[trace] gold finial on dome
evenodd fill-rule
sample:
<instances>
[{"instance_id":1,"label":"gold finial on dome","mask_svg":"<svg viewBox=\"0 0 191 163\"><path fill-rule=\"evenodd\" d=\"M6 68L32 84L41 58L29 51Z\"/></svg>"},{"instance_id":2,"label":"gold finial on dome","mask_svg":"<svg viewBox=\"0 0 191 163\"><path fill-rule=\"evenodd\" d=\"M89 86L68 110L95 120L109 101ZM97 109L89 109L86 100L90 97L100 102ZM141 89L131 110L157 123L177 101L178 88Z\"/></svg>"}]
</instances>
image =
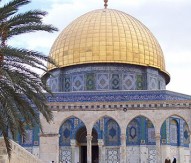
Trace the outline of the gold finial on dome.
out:
<instances>
[{"instance_id":1,"label":"gold finial on dome","mask_svg":"<svg viewBox=\"0 0 191 163\"><path fill-rule=\"evenodd\" d=\"M108 3L107 5L108 1L109 0L104 0L105 4L104 5L105 9L107 9Z\"/></svg>"}]
</instances>

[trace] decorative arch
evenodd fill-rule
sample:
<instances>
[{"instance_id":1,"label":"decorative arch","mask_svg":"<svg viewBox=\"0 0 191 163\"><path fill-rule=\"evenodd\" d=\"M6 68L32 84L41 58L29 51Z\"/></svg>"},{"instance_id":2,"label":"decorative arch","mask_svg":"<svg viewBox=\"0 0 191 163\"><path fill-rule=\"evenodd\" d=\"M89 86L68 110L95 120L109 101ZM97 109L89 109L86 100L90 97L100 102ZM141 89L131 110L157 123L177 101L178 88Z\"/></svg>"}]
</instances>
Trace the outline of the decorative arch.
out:
<instances>
[{"instance_id":1,"label":"decorative arch","mask_svg":"<svg viewBox=\"0 0 191 163\"><path fill-rule=\"evenodd\" d=\"M151 120L144 116L137 116L132 119L131 120L126 127L126 136L127 136L126 140L127 148L127 153L132 156L128 158L129 160L129 162L156 162L156 150L155 146L156 144L155 133L155 129L153 124ZM144 153L148 153L143 158L142 154Z\"/></svg>"},{"instance_id":2,"label":"decorative arch","mask_svg":"<svg viewBox=\"0 0 191 163\"><path fill-rule=\"evenodd\" d=\"M140 144L140 123L138 119L139 118L134 118L134 119L130 121L129 125L127 127L126 132L127 138L126 143L130 145L133 145Z\"/></svg>"},{"instance_id":3,"label":"decorative arch","mask_svg":"<svg viewBox=\"0 0 191 163\"><path fill-rule=\"evenodd\" d=\"M62 126L64 122L71 118L76 118L81 120L84 124L85 126L85 123L83 119L78 115L73 114L75 115L71 114L69 114L69 115L65 117L64 115L64 119L59 123L60 127Z\"/></svg>"},{"instance_id":4,"label":"decorative arch","mask_svg":"<svg viewBox=\"0 0 191 163\"><path fill-rule=\"evenodd\" d=\"M99 120L105 118L103 117L108 117L112 119L118 124L120 128L122 127L120 123L120 120L115 117L114 115L106 114L104 115L99 115L93 119L93 121L91 129L95 127L95 125ZM96 129L96 131L97 131L97 130Z\"/></svg>"},{"instance_id":5,"label":"decorative arch","mask_svg":"<svg viewBox=\"0 0 191 163\"><path fill-rule=\"evenodd\" d=\"M130 122L138 117L144 117L149 120L152 124L155 129L156 127L156 125L154 120L153 117L149 117L149 119L147 114L141 114L137 113L139 114L132 116L132 117L128 122L127 120L126 126L128 126Z\"/></svg>"},{"instance_id":6,"label":"decorative arch","mask_svg":"<svg viewBox=\"0 0 191 163\"><path fill-rule=\"evenodd\" d=\"M105 117L104 120L105 127L104 140L106 146L119 146L121 144L120 141L120 135L121 133L120 128L117 122L113 119Z\"/></svg>"},{"instance_id":7,"label":"decorative arch","mask_svg":"<svg viewBox=\"0 0 191 163\"><path fill-rule=\"evenodd\" d=\"M159 131L161 131L162 126L165 121L166 120L171 117L178 117L185 121L188 125L189 132L190 134L191 128L191 124L190 126L188 122L189 122L188 116L187 118L184 114L185 113L180 114L182 113L174 114L166 112L164 116L161 117L159 123L158 121L159 125L158 123ZM186 115L188 115L187 113Z\"/></svg>"},{"instance_id":8,"label":"decorative arch","mask_svg":"<svg viewBox=\"0 0 191 163\"><path fill-rule=\"evenodd\" d=\"M73 116L69 118L64 121L59 130L60 137L59 138L59 146L70 146L70 140L72 139L76 139L76 135L79 129L84 128L86 128L84 124L79 118Z\"/></svg>"},{"instance_id":9,"label":"decorative arch","mask_svg":"<svg viewBox=\"0 0 191 163\"><path fill-rule=\"evenodd\" d=\"M120 141L121 130L118 123L112 118L108 116L105 116L96 121L92 129L96 131L98 136L98 139L103 139L104 141L104 145L107 146L119 146L121 144Z\"/></svg>"},{"instance_id":10,"label":"decorative arch","mask_svg":"<svg viewBox=\"0 0 191 163\"><path fill-rule=\"evenodd\" d=\"M186 157L188 161L189 157L187 154L189 150L190 137L188 136L190 135L189 128L187 123L182 117L175 115L168 117L162 122L161 131L160 129L161 139L161 145L164 146L162 145L168 146L169 152L163 152L162 158L165 160L165 158L170 157L170 158L174 157L182 162L184 162L184 160ZM180 147L182 147L183 151L186 151L180 154L179 151Z\"/></svg>"},{"instance_id":11,"label":"decorative arch","mask_svg":"<svg viewBox=\"0 0 191 163\"><path fill-rule=\"evenodd\" d=\"M145 145L143 144L151 145L155 145L156 141L155 140L155 128L151 120L146 117L141 115L142 116L137 116L131 120L127 126L126 131L127 138L126 140L126 144L131 145Z\"/></svg>"},{"instance_id":12,"label":"decorative arch","mask_svg":"<svg viewBox=\"0 0 191 163\"><path fill-rule=\"evenodd\" d=\"M161 142L162 146L164 144L175 146L186 146L188 147L190 142L189 137L190 134L189 127L186 121L182 117L175 115L171 116L166 118L164 122L162 123L160 132L161 136Z\"/></svg>"}]
</instances>

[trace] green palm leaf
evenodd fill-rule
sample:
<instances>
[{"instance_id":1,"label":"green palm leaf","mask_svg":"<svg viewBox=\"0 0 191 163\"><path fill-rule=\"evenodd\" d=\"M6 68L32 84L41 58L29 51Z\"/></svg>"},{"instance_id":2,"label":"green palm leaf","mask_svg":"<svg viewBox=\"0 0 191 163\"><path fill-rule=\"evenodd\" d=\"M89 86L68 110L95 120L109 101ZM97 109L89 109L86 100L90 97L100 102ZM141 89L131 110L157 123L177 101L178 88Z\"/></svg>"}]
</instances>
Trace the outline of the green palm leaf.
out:
<instances>
[{"instance_id":1,"label":"green palm leaf","mask_svg":"<svg viewBox=\"0 0 191 163\"><path fill-rule=\"evenodd\" d=\"M47 87L45 82L41 78L39 74L32 69L41 70L47 72L47 68L45 64L48 62L54 64L54 62L48 57L39 52L26 49L12 47L6 44L6 41L14 36L31 32L40 31L53 32L58 30L51 25L43 24L42 19L47 13L43 11L37 10L33 10L22 13L18 12L19 8L30 3L30 0L11 0L8 4L0 5L4 7L0 7L0 132L4 138L8 154L10 158L11 154L10 133L13 138L19 133L25 138L25 131L26 125L32 127L39 126L41 127L39 116L39 112L44 116L48 123L53 119L52 113L46 104L46 93L51 93ZM0 0L0 4L2 1Z\"/></svg>"}]
</instances>

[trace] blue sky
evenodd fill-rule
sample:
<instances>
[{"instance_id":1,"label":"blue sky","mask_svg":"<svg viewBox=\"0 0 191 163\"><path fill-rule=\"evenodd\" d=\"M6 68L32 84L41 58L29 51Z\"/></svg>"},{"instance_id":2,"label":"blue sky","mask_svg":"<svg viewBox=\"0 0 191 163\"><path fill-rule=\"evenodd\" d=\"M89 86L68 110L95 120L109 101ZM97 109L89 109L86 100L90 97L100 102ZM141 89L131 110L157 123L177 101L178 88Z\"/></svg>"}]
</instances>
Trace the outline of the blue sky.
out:
<instances>
[{"instance_id":1,"label":"blue sky","mask_svg":"<svg viewBox=\"0 0 191 163\"><path fill-rule=\"evenodd\" d=\"M191 95L191 37L191 0L109 0L109 8L112 8L123 11L135 17L147 26L155 36L159 42L163 50L166 62L166 70L170 73L171 77L171 81L167 88L169 90L182 93L189 94ZM65 27L76 18L81 15L89 11L100 8L103 8L103 0L32 0L32 3L22 9L23 11L29 9L37 9L46 10L49 14L45 17L44 22L52 24L60 29L60 31L56 33L52 34L44 33L46 32L31 34L23 35L15 38L10 41L10 44L20 47L27 47L30 49L38 50L48 55L48 53L54 41L63 28ZM2 2L8 2L8 0L2 0Z\"/></svg>"}]
</instances>

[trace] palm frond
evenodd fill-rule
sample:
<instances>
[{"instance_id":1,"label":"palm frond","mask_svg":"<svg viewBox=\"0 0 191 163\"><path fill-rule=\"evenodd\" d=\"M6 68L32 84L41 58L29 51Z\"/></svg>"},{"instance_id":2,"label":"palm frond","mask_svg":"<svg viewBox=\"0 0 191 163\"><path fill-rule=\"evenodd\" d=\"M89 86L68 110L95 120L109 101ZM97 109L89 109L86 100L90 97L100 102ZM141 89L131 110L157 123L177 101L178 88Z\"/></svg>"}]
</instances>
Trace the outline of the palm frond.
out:
<instances>
[{"instance_id":1,"label":"palm frond","mask_svg":"<svg viewBox=\"0 0 191 163\"><path fill-rule=\"evenodd\" d=\"M10 158L11 154L11 147L10 138L14 137L18 134L25 138L26 133L25 132L26 125L31 127L40 126L42 132L42 127L40 122L39 115L41 113L49 123L53 117L51 110L48 109L45 92L51 93L44 80L42 80L39 74L34 71L34 68L47 72L47 68L44 62L47 62L55 65L51 58L48 57L39 52L20 48L16 48L6 45L6 41L11 38L18 35L26 33L39 31L52 32L57 31L57 28L51 25L43 24L42 19L47 13L43 11L37 10L29 11L22 13L18 12L20 7L29 3L30 3L30 0L12 0L8 3L0 6L0 12L0 58L1 56L0 65L0 130L4 138L9 158ZM3 2L0 0L1 4Z\"/></svg>"},{"instance_id":2,"label":"palm frond","mask_svg":"<svg viewBox=\"0 0 191 163\"><path fill-rule=\"evenodd\" d=\"M0 7L0 14L1 12L0 17L0 22L6 19L10 16L14 14L18 11L18 8L31 2L28 0L13 0L11 1L3 6L4 7Z\"/></svg>"}]
</instances>

